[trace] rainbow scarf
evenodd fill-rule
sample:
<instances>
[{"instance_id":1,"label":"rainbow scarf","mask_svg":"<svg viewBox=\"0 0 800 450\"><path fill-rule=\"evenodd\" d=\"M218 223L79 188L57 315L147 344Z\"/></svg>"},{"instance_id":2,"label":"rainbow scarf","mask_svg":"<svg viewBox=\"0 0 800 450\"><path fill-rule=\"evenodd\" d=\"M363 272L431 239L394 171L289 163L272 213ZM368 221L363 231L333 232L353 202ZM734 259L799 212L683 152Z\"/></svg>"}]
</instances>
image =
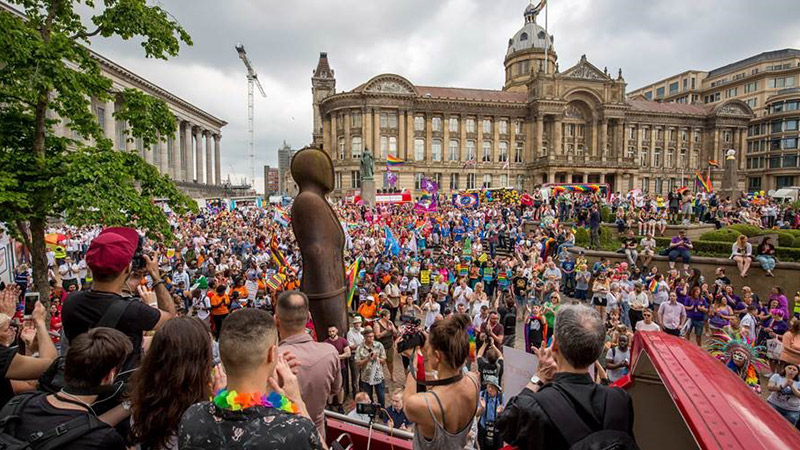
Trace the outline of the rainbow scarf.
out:
<instances>
[{"instance_id":1,"label":"rainbow scarf","mask_svg":"<svg viewBox=\"0 0 800 450\"><path fill-rule=\"evenodd\" d=\"M219 408L237 411L249 408L253 406L262 406L275 408L291 414L295 414L299 413L299 408L284 395L272 392L268 395L260 393L243 393L241 394L234 390L221 389L213 399L213 403Z\"/></svg>"},{"instance_id":2,"label":"rainbow scarf","mask_svg":"<svg viewBox=\"0 0 800 450\"><path fill-rule=\"evenodd\" d=\"M402 165L406 162L405 161L397 157L391 155L387 155L387 166L392 167L394 167Z\"/></svg>"}]
</instances>

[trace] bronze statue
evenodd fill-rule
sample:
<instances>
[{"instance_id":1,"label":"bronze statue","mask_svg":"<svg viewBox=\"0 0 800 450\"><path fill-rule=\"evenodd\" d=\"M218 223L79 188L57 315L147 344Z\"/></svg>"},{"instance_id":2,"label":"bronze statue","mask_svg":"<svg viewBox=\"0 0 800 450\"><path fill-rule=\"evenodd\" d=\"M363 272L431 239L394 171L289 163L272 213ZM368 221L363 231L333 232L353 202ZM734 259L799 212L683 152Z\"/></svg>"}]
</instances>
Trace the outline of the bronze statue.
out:
<instances>
[{"instance_id":1,"label":"bronze statue","mask_svg":"<svg viewBox=\"0 0 800 450\"><path fill-rule=\"evenodd\" d=\"M314 325L319 339L324 340L329 326L336 326L341 336L348 332L346 313L346 286L343 253L345 238L344 233L336 213L324 197L334 189L334 173L332 160L329 155L320 149L307 147L296 153L292 158L290 168L292 176L299 188L299 193L295 199L291 210L293 231L303 258L303 270L300 289L308 296Z\"/></svg>"},{"instance_id":2,"label":"bronze statue","mask_svg":"<svg viewBox=\"0 0 800 450\"><path fill-rule=\"evenodd\" d=\"M373 180L374 174L374 158L369 149L365 148L364 152L362 153L360 165L361 180Z\"/></svg>"}]
</instances>

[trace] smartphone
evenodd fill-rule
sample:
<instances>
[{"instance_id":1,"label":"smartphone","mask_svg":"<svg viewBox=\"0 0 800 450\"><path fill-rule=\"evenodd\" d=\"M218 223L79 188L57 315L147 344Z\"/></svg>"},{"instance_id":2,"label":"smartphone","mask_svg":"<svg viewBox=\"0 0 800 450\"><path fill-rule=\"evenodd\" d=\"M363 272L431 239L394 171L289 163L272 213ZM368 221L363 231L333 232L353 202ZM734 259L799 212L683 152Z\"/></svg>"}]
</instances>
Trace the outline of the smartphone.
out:
<instances>
[{"instance_id":1,"label":"smartphone","mask_svg":"<svg viewBox=\"0 0 800 450\"><path fill-rule=\"evenodd\" d=\"M30 319L35 307L37 301L39 301L40 296L38 292L27 292L24 297L24 312L23 319Z\"/></svg>"}]
</instances>

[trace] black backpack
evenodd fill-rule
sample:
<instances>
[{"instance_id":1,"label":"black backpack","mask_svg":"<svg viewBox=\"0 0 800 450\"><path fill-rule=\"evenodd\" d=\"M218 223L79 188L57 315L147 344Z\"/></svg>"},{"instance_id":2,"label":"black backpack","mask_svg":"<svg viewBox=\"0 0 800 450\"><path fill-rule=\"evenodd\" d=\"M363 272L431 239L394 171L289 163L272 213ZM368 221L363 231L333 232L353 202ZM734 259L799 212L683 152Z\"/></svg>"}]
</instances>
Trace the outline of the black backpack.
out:
<instances>
[{"instance_id":1,"label":"black backpack","mask_svg":"<svg viewBox=\"0 0 800 450\"><path fill-rule=\"evenodd\" d=\"M15 436L16 427L21 418L21 413L28 402L34 398L45 395L39 392L29 392L14 396L0 411L0 450L53 450L61 448L89 433L96 430L110 427L95 416L88 413L72 419L48 431L38 431L33 433L26 438L19 438Z\"/></svg>"},{"instance_id":2,"label":"black backpack","mask_svg":"<svg viewBox=\"0 0 800 450\"><path fill-rule=\"evenodd\" d=\"M554 385L549 385L538 392L535 396L536 400L567 442L571 450L640 450L634 438L628 431L629 417L628 400L623 390L616 388L607 388L607 393L602 428L594 431L577 413L567 395Z\"/></svg>"}]
</instances>

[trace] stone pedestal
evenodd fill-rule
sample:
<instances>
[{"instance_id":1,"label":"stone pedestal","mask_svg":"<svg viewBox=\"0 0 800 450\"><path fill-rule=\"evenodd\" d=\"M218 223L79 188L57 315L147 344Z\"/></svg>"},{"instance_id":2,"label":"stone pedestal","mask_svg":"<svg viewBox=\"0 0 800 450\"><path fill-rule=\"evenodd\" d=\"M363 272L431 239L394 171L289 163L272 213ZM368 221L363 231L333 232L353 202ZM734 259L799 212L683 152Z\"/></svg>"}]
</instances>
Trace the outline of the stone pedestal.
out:
<instances>
[{"instance_id":1,"label":"stone pedestal","mask_svg":"<svg viewBox=\"0 0 800 450\"><path fill-rule=\"evenodd\" d=\"M371 206L375 206L376 202L376 193L375 180L371 179L367 180L366 179L361 181L361 198L363 202L367 205Z\"/></svg>"},{"instance_id":2,"label":"stone pedestal","mask_svg":"<svg viewBox=\"0 0 800 450\"><path fill-rule=\"evenodd\" d=\"M739 192L737 180L738 176L737 171L737 162L733 154L728 154L724 163L724 170L721 189L721 193L723 197L730 197L732 201L737 201ZM734 151L729 150L729 153Z\"/></svg>"}]
</instances>

